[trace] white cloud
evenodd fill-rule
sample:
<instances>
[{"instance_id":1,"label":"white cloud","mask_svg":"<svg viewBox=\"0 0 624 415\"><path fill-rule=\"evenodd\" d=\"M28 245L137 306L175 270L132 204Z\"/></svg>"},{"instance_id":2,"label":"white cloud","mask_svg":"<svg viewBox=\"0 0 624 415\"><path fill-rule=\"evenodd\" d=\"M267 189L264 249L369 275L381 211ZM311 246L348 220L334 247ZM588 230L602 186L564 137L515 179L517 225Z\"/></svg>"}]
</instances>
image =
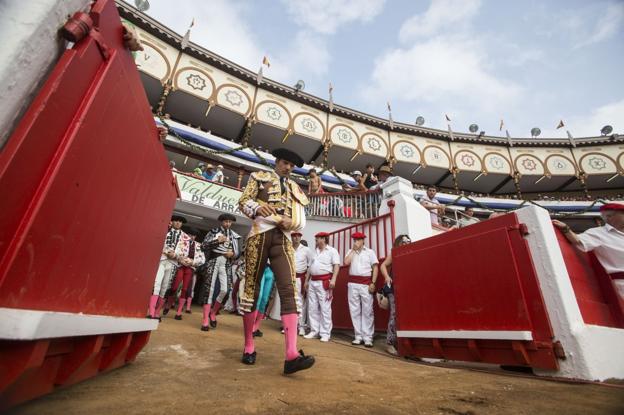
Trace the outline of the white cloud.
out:
<instances>
[{"instance_id":1,"label":"white cloud","mask_svg":"<svg viewBox=\"0 0 624 415\"><path fill-rule=\"evenodd\" d=\"M376 59L370 86L366 87L363 93L366 99L384 101L389 98L408 102L421 103L426 102L437 104L453 102L459 109L477 105L482 111L495 112L502 106L510 105L520 97L523 91L516 83L499 79L487 70L488 57L478 40L455 37L451 38L437 37L407 48L392 49Z\"/></svg>"},{"instance_id":2,"label":"white cloud","mask_svg":"<svg viewBox=\"0 0 624 415\"><path fill-rule=\"evenodd\" d=\"M400 30L399 35L400 41L407 42L417 38L431 36L443 31L458 31L458 25L465 24L477 13L481 5L481 0L433 0L430 5L427 11L422 14L418 14L413 16L404 22Z\"/></svg>"},{"instance_id":3,"label":"white cloud","mask_svg":"<svg viewBox=\"0 0 624 415\"><path fill-rule=\"evenodd\" d=\"M371 20L382 11L385 0L282 0L282 2L296 22L308 27L308 29L325 34L334 34L340 26L347 23L360 21L367 22Z\"/></svg>"},{"instance_id":4,"label":"white cloud","mask_svg":"<svg viewBox=\"0 0 624 415\"><path fill-rule=\"evenodd\" d=\"M574 117L567 121L566 127L575 137L594 136L600 135L600 129L606 125L612 125L614 133L624 134L624 99L609 103L594 109L590 113L586 115Z\"/></svg>"},{"instance_id":5,"label":"white cloud","mask_svg":"<svg viewBox=\"0 0 624 415\"><path fill-rule=\"evenodd\" d=\"M578 48L597 43L602 41L607 40L617 34L624 24L624 2L615 3L609 4L602 14L601 18L596 24L594 30L582 41L576 44L574 48Z\"/></svg>"}]
</instances>

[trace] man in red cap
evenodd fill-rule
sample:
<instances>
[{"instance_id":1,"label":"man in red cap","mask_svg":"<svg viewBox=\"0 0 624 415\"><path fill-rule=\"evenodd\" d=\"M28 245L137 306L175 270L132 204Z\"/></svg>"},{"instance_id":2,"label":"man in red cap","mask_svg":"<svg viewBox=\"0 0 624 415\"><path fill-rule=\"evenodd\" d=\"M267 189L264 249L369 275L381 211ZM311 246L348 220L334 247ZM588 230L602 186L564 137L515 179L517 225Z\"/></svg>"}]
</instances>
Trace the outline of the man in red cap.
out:
<instances>
[{"instance_id":1,"label":"man in red cap","mask_svg":"<svg viewBox=\"0 0 624 415\"><path fill-rule=\"evenodd\" d=\"M365 347L373 347L374 324L373 303L373 299L378 271L378 260L374 251L365 246L365 234L361 232L356 232L351 235L353 242L353 247L347 254L345 258L344 265L349 266L348 299L350 313L354 329L355 338L351 344L358 345L364 343Z\"/></svg>"},{"instance_id":2,"label":"man in red cap","mask_svg":"<svg viewBox=\"0 0 624 415\"><path fill-rule=\"evenodd\" d=\"M311 331L303 337L310 339L320 336L321 342L328 342L330 338L332 327L332 292L335 285L340 265L340 257L338 251L334 248L328 245L329 241L329 234L326 232L320 232L315 235L316 243L316 249L310 267L308 268L304 290L308 292L308 315Z\"/></svg>"},{"instance_id":3,"label":"man in red cap","mask_svg":"<svg viewBox=\"0 0 624 415\"><path fill-rule=\"evenodd\" d=\"M609 203L604 205L600 209L601 215L605 222L604 226L589 229L583 233L577 234L572 231L569 226L564 223L557 220L553 220L553 224L562 231L570 243L571 243L583 252L593 251L599 261L606 271L612 278L618 290L620 297L624 300L624 204L620 203Z\"/></svg>"},{"instance_id":4,"label":"man in red cap","mask_svg":"<svg viewBox=\"0 0 624 415\"><path fill-rule=\"evenodd\" d=\"M295 252L296 284L297 292L300 294L297 299L299 307L302 311L299 315L298 324L299 335L301 336L305 335L305 326L307 322L307 292L303 288L305 284L305 279L307 271L313 259L312 252L309 248L301 243L302 235L300 231L296 231L291 233L293 248Z\"/></svg>"},{"instance_id":5,"label":"man in red cap","mask_svg":"<svg viewBox=\"0 0 624 415\"><path fill-rule=\"evenodd\" d=\"M310 368L314 363L314 358L297 351L297 323L299 310L296 299L298 295L295 280L295 258L290 232L303 230L305 223L305 206L309 203L307 197L299 187L289 176L294 167L303 167L303 158L291 151L283 148L272 151L275 158L275 167L273 171L267 172L261 171L252 173L239 201L239 209L253 221L246 243L245 254L245 282L240 300L240 309L244 312L243 319L245 342L242 362L246 364L254 364L256 360L256 353L253 335L253 327L257 313L257 306L262 275L268 259L270 261L280 298L281 316L285 336L285 352L284 375Z\"/></svg>"}]
</instances>

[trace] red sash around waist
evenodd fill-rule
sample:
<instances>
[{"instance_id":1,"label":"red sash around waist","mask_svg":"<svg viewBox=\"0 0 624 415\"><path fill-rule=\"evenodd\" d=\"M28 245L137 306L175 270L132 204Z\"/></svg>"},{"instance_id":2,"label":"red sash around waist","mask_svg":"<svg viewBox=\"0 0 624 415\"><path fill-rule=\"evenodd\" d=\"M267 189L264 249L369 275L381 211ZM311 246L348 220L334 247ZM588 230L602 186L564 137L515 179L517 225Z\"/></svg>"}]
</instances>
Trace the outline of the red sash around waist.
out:
<instances>
[{"instance_id":1,"label":"red sash around waist","mask_svg":"<svg viewBox=\"0 0 624 415\"><path fill-rule=\"evenodd\" d=\"M333 274L324 274L320 275L311 275L311 280L314 281L326 281L331 279L332 275Z\"/></svg>"},{"instance_id":2,"label":"red sash around waist","mask_svg":"<svg viewBox=\"0 0 624 415\"><path fill-rule=\"evenodd\" d=\"M305 278L306 274L306 272L302 272L304 273L296 273L296 278Z\"/></svg>"},{"instance_id":3,"label":"red sash around waist","mask_svg":"<svg viewBox=\"0 0 624 415\"><path fill-rule=\"evenodd\" d=\"M372 280L371 276L359 276L349 275L348 280L349 283L354 283L358 284L369 285L372 281Z\"/></svg>"},{"instance_id":4,"label":"red sash around waist","mask_svg":"<svg viewBox=\"0 0 624 415\"><path fill-rule=\"evenodd\" d=\"M613 273L609 274L612 279L624 279L624 272L615 272L617 273Z\"/></svg>"}]
</instances>

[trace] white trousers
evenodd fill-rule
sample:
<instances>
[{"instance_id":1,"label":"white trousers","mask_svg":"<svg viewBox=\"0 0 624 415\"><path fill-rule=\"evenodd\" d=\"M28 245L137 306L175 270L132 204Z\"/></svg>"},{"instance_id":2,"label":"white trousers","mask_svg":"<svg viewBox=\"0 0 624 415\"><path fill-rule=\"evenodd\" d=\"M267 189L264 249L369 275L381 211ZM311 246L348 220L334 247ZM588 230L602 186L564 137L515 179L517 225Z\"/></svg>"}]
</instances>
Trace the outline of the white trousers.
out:
<instances>
[{"instance_id":1,"label":"white trousers","mask_svg":"<svg viewBox=\"0 0 624 415\"><path fill-rule=\"evenodd\" d=\"M311 328L311 332L320 334L321 337L329 337L332 329L332 302L331 298L328 299L329 291L326 291L323 286L323 281L314 281L310 280L308 295L308 311L309 323Z\"/></svg>"},{"instance_id":2,"label":"white trousers","mask_svg":"<svg viewBox=\"0 0 624 415\"><path fill-rule=\"evenodd\" d=\"M226 268L227 258L223 255L216 258L214 268L212 279L209 291L208 303L206 304L211 304L213 297L217 279L219 280L220 288L219 293L216 299L217 302L222 303L227 293L227 273Z\"/></svg>"},{"instance_id":3,"label":"white trousers","mask_svg":"<svg viewBox=\"0 0 624 415\"><path fill-rule=\"evenodd\" d=\"M368 292L368 285L349 282L348 285L348 301L351 318L354 329L356 340L372 341L374 332L373 295Z\"/></svg>"},{"instance_id":4,"label":"white trousers","mask_svg":"<svg viewBox=\"0 0 624 415\"><path fill-rule=\"evenodd\" d=\"M306 326L307 320L307 305L308 301L301 293L301 279L296 277L296 289L298 294L296 298L297 308L301 310L301 312L298 317L298 325L300 329Z\"/></svg>"},{"instance_id":5,"label":"white trousers","mask_svg":"<svg viewBox=\"0 0 624 415\"><path fill-rule=\"evenodd\" d=\"M172 280L172 272L174 268L174 264L168 259L164 259L160 261L154 285L153 295L158 295L164 298L167 291Z\"/></svg>"}]
</instances>

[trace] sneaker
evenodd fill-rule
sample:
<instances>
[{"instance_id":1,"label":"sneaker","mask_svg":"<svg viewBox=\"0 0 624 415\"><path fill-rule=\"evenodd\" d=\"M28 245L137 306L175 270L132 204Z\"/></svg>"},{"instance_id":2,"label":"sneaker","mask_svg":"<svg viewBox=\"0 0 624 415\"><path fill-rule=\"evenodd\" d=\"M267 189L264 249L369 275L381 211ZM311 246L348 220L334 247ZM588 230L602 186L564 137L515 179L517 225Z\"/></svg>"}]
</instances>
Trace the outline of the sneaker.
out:
<instances>
[{"instance_id":1,"label":"sneaker","mask_svg":"<svg viewBox=\"0 0 624 415\"><path fill-rule=\"evenodd\" d=\"M313 366L315 362L314 356L306 356L302 350L298 350L300 355L296 358L292 360L285 360L284 365L284 374L290 374L294 373L298 371L307 369Z\"/></svg>"},{"instance_id":2,"label":"sneaker","mask_svg":"<svg viewBox=\"0 0 624 415\"><path fill-rule=\"evenodd\" d=\"M182 315L175 315L174 319L177 320L182 320Z\"/></svg>"},{"instance_id":3,"label":"sneaker","mask_svg":"<svg viewBox=\"0 0 624 415\"><path fill-rule=\"evenodd\" d=\"M329 336L322 336L320 339L321 342L329 342L330 338Z\"/></svg>"},{"instance_id":4,"label":"sneaker","mask_svg":"<svg viewBox=\"0 0 624 415\"><path fill-rule=\"evenodd\" d=\"M374 346L372 341L365 341L364 344L364 346L368 348L372 348Z\"/></svg>"},{"instance_id":5,"label":"sneaker","mask_svg":"<svg viewBox=\"0 0 624 415\"><path fill-rule=\"evenodd\" d=\"M255 350L253 353L243 353L242 362L243 363L248 365L252 365L255 364L256 360L256 357L257 355Z\"/></svg>"},{"instance_id":6,"label":"sneaker","mask_svg":"<svg viewBox=\"0 0 624 415\"><path fill-rule=\"evenodd\" d=\"M318 333L315 333L311 331L311 332L303 336L306 339L314 339L318 337Z\"/></svg>"},{"instance_id":7,"label":"sneaker","mask_svg":"<svg viewBox=\"0 0 624 415\"><path fill-rule=\"evenodd\" d=\"M398 356L398 352L394 346L392 345L388 345L386 349L386 352L394 356Z\"/></svg>"},{"instance_id":8,"label":"sneaker","mask_svg":"<svg viewBox=\"0 0 624 415\"><path fill-rule=\"evenodd\" d=\"M254 331L252 334L253 337L263 337L263 332L258 329L259 330Z\"/></svg>"},{"instance_id":9,"label":"sneaker","mask_svg":"<svg viewBox=\"0 0 624 415\"><path fill-rule=\"evenodd\" d=\"M360 345L364 342L360 339L357 338L352 341L353 346L354 345Z\"/></svg>"}]
</instances>

